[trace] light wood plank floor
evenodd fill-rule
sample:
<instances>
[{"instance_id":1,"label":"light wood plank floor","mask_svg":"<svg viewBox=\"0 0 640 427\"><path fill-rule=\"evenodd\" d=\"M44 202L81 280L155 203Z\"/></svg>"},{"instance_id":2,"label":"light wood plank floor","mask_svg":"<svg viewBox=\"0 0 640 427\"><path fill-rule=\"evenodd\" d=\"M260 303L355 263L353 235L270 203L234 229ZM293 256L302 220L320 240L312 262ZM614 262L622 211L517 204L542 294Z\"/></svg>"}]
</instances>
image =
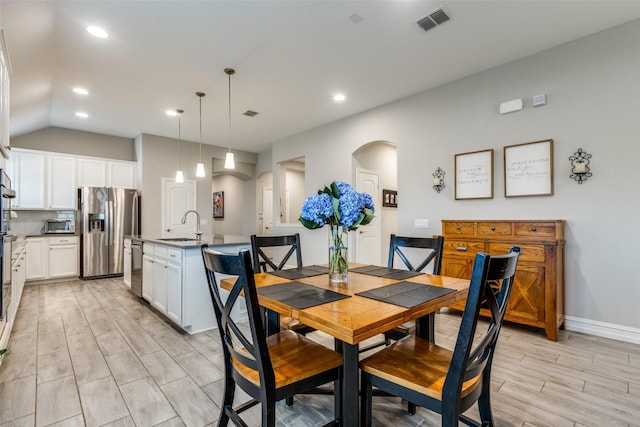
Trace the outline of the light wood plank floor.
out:
<instances>
[{"instance_id":1,"label":"light wood plank floor","mask_svg":"<svg viewBox=\"0 0 640 427\"><path fill-rule=\"evenodd\" d=\"M178 333L127 291L121 279L102 279L88 282L75 281L26 287L5 358L0 369L0 426L154 426L204 426L217 421L221 397L222 354L216 330L191 336ZM502 331L494 364L492 401L497 426L640 426L640 346L574 333L562 331L559 342L549 342L539 331L507 326ZM312 426L324 424L332 416L332 399L325 396L297 396L293 407L278 404L278 423L284 426ZM439 417L419 408L415 416L406 415L403 404L396 399L375 398L374 425L415 426L439 425ZM459 322L459 315L445 312L437 316L437 343L452 346ZM332 347L332 338L315 331L309 336ZM255 408L248 415L249 425L259 425L259 415ZM477 411L473 407L468 414L475 418Z\"/></svg>"}]
</instances>

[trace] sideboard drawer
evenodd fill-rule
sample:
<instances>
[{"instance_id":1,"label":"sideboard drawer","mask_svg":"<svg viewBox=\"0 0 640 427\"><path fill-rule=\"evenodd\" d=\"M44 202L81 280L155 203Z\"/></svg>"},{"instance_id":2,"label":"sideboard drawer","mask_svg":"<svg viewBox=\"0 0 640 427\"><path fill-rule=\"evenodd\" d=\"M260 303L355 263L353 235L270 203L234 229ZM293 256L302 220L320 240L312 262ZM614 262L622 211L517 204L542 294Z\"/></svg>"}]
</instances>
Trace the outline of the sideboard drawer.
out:
<instances>
[{"instance_id":1,"label":"sideboard drawer","mask_svg":"<svg viewBox=\"0 0 640 427\"><path fill-rule=\"evenodd\" d=\"M508 236L512 235L511 223L507 222L477 222L477 234L480 236Z\"/></svg>"},{"instance_id":2,"label":"sideboard drawer","mask_svg":"<svg viewBox=\"0 0 640 427\"><path fill-rule=\"evenodd\" d=\"M488 250L491 255L507 254L512 246L516 246L520 247L521 251L519 258L519 261L528 262L535 262L544 263L545 259L545 250L543 245L524 245L516 243L488 243Z\"/></svg>"},{"instance_id":3,"label":"sideboard drawer","mask_svg":"<svg viewBox=\"0 0 640 427\"><path fill-rule=\"evenodd\" d=\"M515 223L515 236L542 237L547 237L554 238L556 235L556 230L555 223L551 222L524 222L520 223Z\"/></svg>"},{"instance_id":4,"label":"sideboard drawer","mask_svg":"<svg viewBox=\"0 0 640 427\"><path fill-rule=\"evenodd\" d=\"M470 254L474 257L476 252L480 252L485 251L485 245L483 241L475 241L453 240L449 240L445 238L444 245L444 254L455 255L466 254Z\"/></svg>"},{"instance_id":5,"label":"sideboard drawer","mask_svg":"<svg viewBox=\"0 0 640 427\"><path fill-rule=\"evenodd\" d=\"M448 222L444 224L444 235L464 235L471 236L475 234L475 222Z\"/></svg>"}]
</instances>

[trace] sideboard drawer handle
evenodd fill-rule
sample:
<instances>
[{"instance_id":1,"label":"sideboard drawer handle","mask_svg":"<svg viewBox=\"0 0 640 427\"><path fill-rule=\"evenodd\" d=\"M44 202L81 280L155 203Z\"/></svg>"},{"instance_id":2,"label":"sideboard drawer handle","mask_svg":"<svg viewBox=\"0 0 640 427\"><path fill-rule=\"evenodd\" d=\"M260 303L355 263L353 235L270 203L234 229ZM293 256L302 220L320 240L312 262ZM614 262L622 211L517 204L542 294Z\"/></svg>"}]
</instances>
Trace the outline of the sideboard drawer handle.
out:
<instances>
[{"instance_id":1,"label":"sideboard drawer handle","mask_svg":"<svg viewBox=\"0 0 640 427\"><path fill-rule=\"evenodd\" d=\"M491 231L495 231L497 229L495 227L491 227Z\"/></svg>"},{"instance_id":2,"label":"sideboard drawer handle","mask_svg":"<svg viewBox=\"0 0 640 427\"><path fill-rule=\"evenodd\" d=\"M461 230L461 228L459 225L457 226L456 227L457 230Z\"/></svg>"},{"instance_id":3,"label":"sideboard drawer handle","mask_svg":"<svg viewBox=\"0 0 640 427\"><path fill-rule=\"evenodd\" d=\"M537 230L537 228L536 227L532 227L531 230L532 232L536 232Z\"/></svg>"},{"instance_id":4,"label":"sideboard drawer handle","mask_svg":"<svg viewBox=\"0 0 640 427\"><path fill-rule=\"evenodd\" d=\"M467 251L468 249L469 248L465 245L460 245L462 246L456 246L456 250L459 251Z\"/></svg>"}]
</instances>

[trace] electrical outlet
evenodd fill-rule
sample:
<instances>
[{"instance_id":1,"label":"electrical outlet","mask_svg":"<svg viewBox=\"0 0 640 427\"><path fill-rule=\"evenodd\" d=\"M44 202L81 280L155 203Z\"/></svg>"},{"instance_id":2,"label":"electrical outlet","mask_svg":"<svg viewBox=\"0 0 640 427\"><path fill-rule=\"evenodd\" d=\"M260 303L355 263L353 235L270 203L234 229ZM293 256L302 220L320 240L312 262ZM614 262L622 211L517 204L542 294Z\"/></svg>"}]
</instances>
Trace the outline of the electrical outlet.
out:
<instances>
[{"instance_id":1,"label":"electrical outlet","mask_svg":"<svg viewBox=\"0 0 640 427\"><path fill-rule=\"evenodd\" d=\"M417 229L428 229L429 227L429 220L427 219L415 219L414 226Z\"/></svg>"}]
</instances>

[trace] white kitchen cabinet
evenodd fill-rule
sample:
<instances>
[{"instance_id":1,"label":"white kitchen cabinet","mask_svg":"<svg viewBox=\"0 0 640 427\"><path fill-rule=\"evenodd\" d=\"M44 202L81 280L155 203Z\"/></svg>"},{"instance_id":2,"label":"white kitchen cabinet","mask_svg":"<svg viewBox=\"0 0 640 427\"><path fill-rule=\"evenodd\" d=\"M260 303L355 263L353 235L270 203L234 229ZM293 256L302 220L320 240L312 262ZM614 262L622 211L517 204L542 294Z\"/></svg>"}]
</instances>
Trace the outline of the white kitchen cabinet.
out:
<instances>
[{"instance_id":1,"label":"white kitchen cabinet","mask_svg":"<svg viewBox=\"0 0 640 427\"><path fill-rule=\"evenodd\" d=\"M79 273L79 251L78 236L54 236L50 237L45 236L41 237L28 237L26 247L26 281L53 279L71 277L78 277Z\"/></svg>"},{"instance_id":2,"label":"white kitchen cabinet","mask_svg":"<svg viewBox=\"0 0 640 427\"><path fill-rule=\"evenodd\" d=\"M48 185L47 191L48 199L47 209L65 209L76 210L76 158L69 156L48 155L47 181Z\"/></svg>"},{"instance_id":3,"label":"white kitchen cabinet","mask_svg":"<svg viewBox=\"0 0 640 427\"><path fill-rule=\"evenodd\" d=\"M13 249L11 267L11 273L12 293L13 297L11 302L13 306L10 310L13 319L14 318L20 301L20 297L22 294L26 278L26 248L23 244Z\"/></svg>"},{"instance_id":4,"label":"white kitchen cabinet","mask_svg":"<svg viewBox=\"0 0 640 427\"><path fill-rule=\"evenodd\" d=\"M10 120L10 90L11 68L4 36L4 32L0 31L0 148L5 158L9 155L7 150L10 148L10 128L9 124Z\"/></svg>"},{"instance_id":5,"label":"white kitchen cabinet","mask_svg":"<svg viewBox=\"0 0 640 427\"><path fill-rule=\"evenodd\" d=\"M16 196L12 201L12 207L15 209L44 209L46 201L45 191L46 169L46 155L36 152L31 152L12 150L10 157L6 164L9 177L11 178L13 187L16 191Z\"/></svg>"},{"instance_id":6,"label":"white kitchen cabinet","mask_svg":"<svg viewBox=\"0 0 640 427\"><path fill-rule=\"evenodd\" d=\"M11 300L7 308L7 312L0 324L0 348L6 348L9 340L10 335L20 302L25 281L26 253L25 242L18 241L12 243L11 266Z\"/></svg>"},{"instance_id":7,"label":"white kitchen cabinet","mask_svg":"<svg viewBox=\"0 0 640 427\"><path fill-rule=\"evenodd\" d=\"M49 278L76 277L79 275L79 261L78 236L71 236L67 237L48 237L49 261Z\"/></svg>"},{"instance_id":8,"label":"white kitchen cabinet","mask_svg":"<svg viewBox=\"0 0 640 427\"><path fill-rule=\"evenodd\" d=\"M131 239L124 239L124 271L123 280L125 285L131 290L131 279L132 265L132 261L131 254L132 256L131 243Z\"/></svg>"},{"instance_id":9,"label":"white kitchen cabinet","mask_svg":"<svg viewBox=\"0 0 640 427\"><path fill-rule=\"evenodd\" d=\"M143 262L143 297L170 320L191 334L215 328L216 324L214 314L203 265L200 248L179 248L145 241L143 247L144 251Z\"/></svg>"},{"instance_id":10,"label":"white kitchen cabinet","mask_svg":"<svg viewBox=\"0 0 640 427\"><path fill-rule=\"evenodd\" d=\"M151 245L146 242L144 246L143 267L143 296L156 309L178 325L182 326L182 271L181 262L182 256L180 250L161 245Z\"/></svg>"},{"instance_id":11,"label":"white kitchen cabinet","mask_svg":"<svg viewBox=\"0 0 640 427\"><path fill-rule=\"evenodd\" d=\"M154 260L153 255L143 254L142 275L142 297L147 301L151 303L153 301L154 285ZM145 248L149 245L145 243L144 248Z\"/></svg>"},{"instance_id":12,"label":"white kitchen cabinet","mask_svg":"<svg viewBox=\"0 0 640 427\"><path fill-rule=\"evenodd\" d=\"M85 186L94 187L137 188L137 162L114 160L62 154L42 151L14 148L11 152L10 158L6 162L6 169L17 195L12 201L12 207L17 210L75 210L77 202L77 188Z\"/></svg>"},{"instance_id":13,"label":"white kitchen cabinet","mask_svg":"<svg viewBox=\"0 0 640 427\"><path fill-rule=\"evenodd\" d=\"M49 268L48 264L49 260L48 253L48 245L46 237L28 237L26 240L26 280L43 280L48 278Z\"/></svg>"},{"instance_id":14,"label":"white kitchen cabinet","mask_svg":"<svg viewBox=\"0 0 640 427\"><path fill-rule=\"evenodd\" d=\"M167 317L177 324L182 326L182 280L183 276L182 267L182 255L183 251L178 249L169 248L167 252L166 282L167 288L167 302L166 313Z\"/></svg>"},{"instance_id":15,"label":"white kitchen cabinet","mask_svg":"<svg viewBox=\"0 0 640 427\"><path fill-rule=\"evenodd\" d=\"M106 161L101 159L81 158L78 161L78 187L103 187L107 186L106 175Z\"/></svg>"},{"instance_id":16,"label":"white kitchen cabinet","mask_svg":"<svg viewBox=\"0 0 640 427\"><path fill-rule=\"evenodd\" d=\"M107 161L107 178L106 176L107 186L118 188L137 188L136 182L137 182L136 176L137 170L137 163L133 162L117 161Z\"/></svg>"},{"instance_id":17,"label":"white kitchen cabinet","mask_svg":"<svg viewBox=\"0 0 640 427\"><path fill-rule=\"evenodd\" d=\"M78 186L99 187L130 188L137 188L136 171L137 163L133 162L87 158L80 158L78 161Z\"/></svg>"}]
</instances>

